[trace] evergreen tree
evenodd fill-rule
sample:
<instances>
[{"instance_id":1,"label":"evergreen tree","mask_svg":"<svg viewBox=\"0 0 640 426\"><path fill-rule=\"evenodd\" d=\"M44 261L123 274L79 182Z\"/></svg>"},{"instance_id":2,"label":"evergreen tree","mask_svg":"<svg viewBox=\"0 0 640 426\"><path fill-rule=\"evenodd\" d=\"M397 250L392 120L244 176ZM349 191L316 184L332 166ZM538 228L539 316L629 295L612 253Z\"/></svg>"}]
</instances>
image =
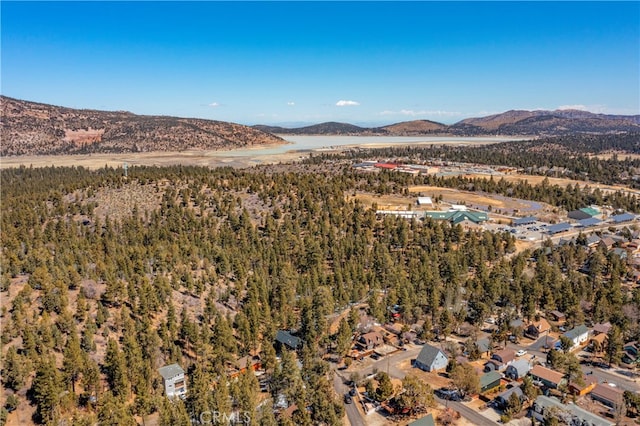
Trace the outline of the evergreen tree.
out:
<instances>
[{"instance_id":1,"label":"evergreen tree","mask_svg":"<svg viewBox=\"0 0 640 426\"><path fill-rule=\"evenodd\" d=\"M38 364L31 388L33 399L37 406L35 416L36 421L43 423L56 422L58 419L57 410L59 407L62 390L60 386L62 382L58 371L52 361L48 358L43 357Z\"/></svg>"}]
</instances>

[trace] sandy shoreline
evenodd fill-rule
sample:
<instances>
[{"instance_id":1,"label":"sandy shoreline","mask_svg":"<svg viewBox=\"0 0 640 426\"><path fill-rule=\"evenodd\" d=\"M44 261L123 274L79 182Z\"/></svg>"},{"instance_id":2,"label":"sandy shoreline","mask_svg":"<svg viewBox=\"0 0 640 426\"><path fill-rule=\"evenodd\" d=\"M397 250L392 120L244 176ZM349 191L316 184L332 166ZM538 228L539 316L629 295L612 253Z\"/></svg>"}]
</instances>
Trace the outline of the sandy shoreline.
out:
<instances>
[{"instance_id":1,"label":"sandy shoreline","mask_svg":"<svg viewBox=\"0 0 640 426\"><path fill-rule=\"evenodd\" d=\"M209 167L249 167L262 164L274 164L286 162L294 162L306 158L312 153L325 153L329 152L338 153L348 149L359 148L365 149L406 146L441 145L465 145L469 146L493 143L495 141L460 141L453 138L449 141L434 141L416 142L404 144L379 142L371 143L361 143L314 149L296 149L292 143L291 150L282 153L274 153L261 154L261 152L273 148L273 145L222 151L210 150L192 150L176 152L154 152L117 154L113 153L103 153L76 155L56 155L4 157L0 158L0 169L14 168L22 166L30 167L71 166L80 166L90 169L97 169L107 166L116 168L122 167L125 162L129 166L151 166L190 165Z\"/></svg>"}]
</instances>

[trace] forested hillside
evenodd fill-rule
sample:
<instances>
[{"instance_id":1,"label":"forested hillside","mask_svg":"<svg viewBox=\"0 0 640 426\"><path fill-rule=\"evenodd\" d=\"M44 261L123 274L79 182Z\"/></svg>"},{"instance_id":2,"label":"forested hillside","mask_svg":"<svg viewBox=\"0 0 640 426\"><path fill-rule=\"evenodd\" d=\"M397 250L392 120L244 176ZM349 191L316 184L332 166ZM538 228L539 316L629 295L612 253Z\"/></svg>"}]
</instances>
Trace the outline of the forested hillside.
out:
<instances>
[{"instance_id":1,"label":"forested hillside","mask_svg":"<svg viewBox=\"0 0 640 426\"><path fill-rule=\"evenodd\" d=\"M511 234L469 229L440 222L377 217L375 211L345 197L356 190L400 194L423 178L387 173L366 176L322 164L297 173L277 166L240 170L187 167L129 168L128 178L118 169L91 171L80 168L22 168L2 171L1 276L3 383L6 391L1 403L25 410L33 403L35 423L109 424L130 425L156 415L161 425L188 425L190 416L206 411L250 413L251 424L342 425L343 405L333 396L329 366L322 355L333 351L340 336L329 331L330 318L353 302L367 302L369 313L382 323L387 317L387 306L400 305L409 324L423 319L425 336L436 330L446 337L465 319L478 327L491 312L518 313L532 319L539 311L556 308L567 313L569 324L580 324L586 319L616 323L627 337L640 337L637 308L640 292L628 293L620 285L627 268L617 257L571 245L533 253L514 254L515 240ZM186 368L190 392L185 402L168 403L163 396L158 367L176 362ZM269 385L264 393L251 371L231 378L227 366L243 355L260 355ZM578 189L540 186L494 188L523 191L558 201L590 196ZM298 356L286 350L276 359L275 337L278 330L291 330L305 342ZM450 186L480 183L444 178L430 183ZM286 407L293 407L291 417L279 415L283 398ZM620 194L610 202L638 204ZM355 331L355 320L349 316L348 331ZM576 272L588 263L589 273Z\"/></svg>"},{"instance_id":2,"label":"forested hillside","mask_svg":"<svg viewBox=\"0 0 640 426\"><path fill-rule=\"evenodd\" d=\"M580 180L586 179L595 182L607 184L622 183L636 188L640 188L640 133L597 135L574 135L542 138L532 140L504 142L473 147L443 145L394 147L347 152L343 154L324 154L311 158L308 162L321 162L327 159L348 158L360 161L364 159L389 158L404 159L408 161L423 161L427 160L450 161L494 165L519 168L535 174L547 174L551 168L565 177Z\"/></svg>"}]
</instances>

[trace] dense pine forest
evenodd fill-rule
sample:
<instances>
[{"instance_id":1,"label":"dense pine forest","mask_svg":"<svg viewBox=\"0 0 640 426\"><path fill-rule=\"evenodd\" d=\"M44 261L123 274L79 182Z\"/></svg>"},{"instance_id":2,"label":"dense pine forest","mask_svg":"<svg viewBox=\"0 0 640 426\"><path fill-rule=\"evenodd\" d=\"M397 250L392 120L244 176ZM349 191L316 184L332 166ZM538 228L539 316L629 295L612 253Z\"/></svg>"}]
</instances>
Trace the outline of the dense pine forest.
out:
<instances>
[{"instance_id":1,"label":"dense pine forest","mask_svg":"<svg viewBox=\"0 0 640 426\"><path fill-rule=\"evenodd\" d=\"M438 222L376 216L376 211L346 196L358 190L375 194L404 194L408 185L423 184L478 190L544 201L567 209L600 202L639 212L638 199L622 192L605 194L586 188L450 178L420 177L389 173L361 175L347 167L324 165L316 158L305 172L279 165L242 170L189 167L131 167L126 178L121 169L23 168L2 171L1 218L2 379L5 390L3 419L11 408L33 404L36 423L132 425L156 414L161 425L188 425L194 414L209 411L249 413L250 424L342 425L343 405L331 388L332 373L324 355L335 351L355 329L357 319L350 314L337 332L330 332L331 319L355 302L367 302L369 313L383 324L388 318L388 307L399 305L408 324L424 320L423 337L451 334L464 320L478 326L492 313L530 318L550 309L566 311L569 324L610 321L628 338L640 338L639 316L640 291L628 291L621 285L628 268L618 257L599 249L590 253L574 244L517 253L513 236ZM189 394L185 401L170 402L164 397L158 367L177 362L188 372ZM265 393L252 372L229 377L228 365L244 355L259 355L268 380ZM276 331L291 330L305 342L300 353L275 350ZM472 161L462 152L426 148L435 157ZM298 406L290 418L273 410L284 400L287 407ZM494 165L499 157L486 153Z\"/></svg>"}]
</instances>

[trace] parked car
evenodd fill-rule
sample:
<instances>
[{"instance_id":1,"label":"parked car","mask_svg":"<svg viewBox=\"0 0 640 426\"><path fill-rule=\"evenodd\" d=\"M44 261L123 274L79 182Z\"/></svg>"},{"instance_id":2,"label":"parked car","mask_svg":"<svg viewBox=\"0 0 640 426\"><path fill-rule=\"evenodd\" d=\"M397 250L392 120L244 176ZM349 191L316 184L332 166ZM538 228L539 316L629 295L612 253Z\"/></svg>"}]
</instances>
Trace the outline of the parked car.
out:
<instances>
[{"instance_id":1,"label":"parked car","mask_svg":"<svg viewBox=\"0 0 640 426\"><path fill-rule=\"evenodd\" d=\"M527 352L526 350L522 349L521 349L516 352L516 356L520 357L525 355Z\"/></svg>"},{"instance_id":2,"label":"parked car","mask_svg":"<svg viewBox=\"0 0 640 426\"><path fill-rule=\"evenodd\" d=\"M352 401L352 397L348 394L347 393L344 397L344 401L346 404L350 404L354 401Z\"/></svg>"},{"instance_id":3,"label":"parked car","mask_svg":"<svg viewBox=\"0 0 640 426\"><path fill-rule=\"evenodd\" d=\"M356 396L357 392L358 391L354 388L353 388L349 390L349 395L352 397Z\"/></svg>"},{"instance_id":4,"label":"parked car","mask_svg":"<svg viewBox=\"0 0 640 426\"><path fill-rule=\"evenodd\" d=\"M453 401L459 401L463 398L462 397L459 391L455 389L451 389L441 388L435 391L436 396L437 396L442 399Z\"/></svg>"}]
</instances>

